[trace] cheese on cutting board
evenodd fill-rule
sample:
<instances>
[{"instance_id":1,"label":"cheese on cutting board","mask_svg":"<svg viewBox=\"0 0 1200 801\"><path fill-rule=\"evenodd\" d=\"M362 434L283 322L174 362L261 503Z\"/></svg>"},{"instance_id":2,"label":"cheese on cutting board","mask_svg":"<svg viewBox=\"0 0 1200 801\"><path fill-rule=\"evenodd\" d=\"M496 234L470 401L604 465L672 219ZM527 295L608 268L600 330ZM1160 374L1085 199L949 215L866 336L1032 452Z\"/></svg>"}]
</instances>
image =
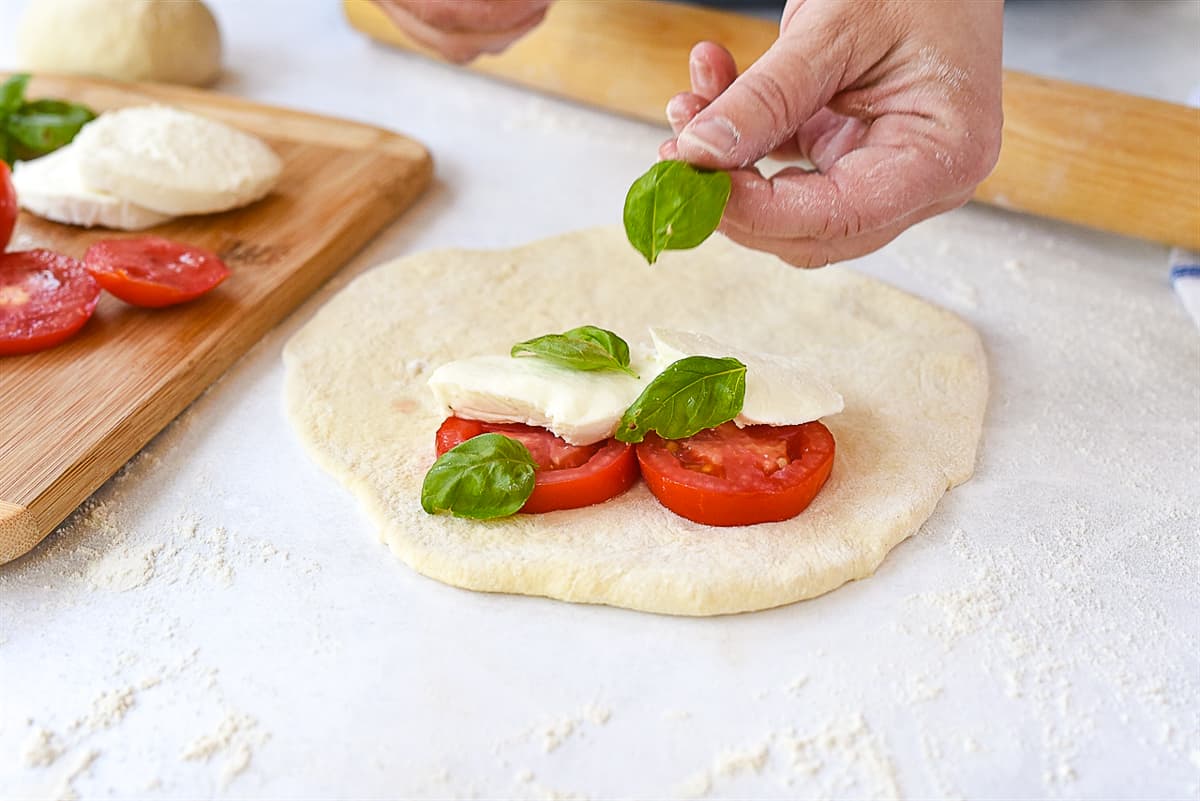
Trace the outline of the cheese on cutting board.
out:
<instances>
[{"instance_id":1,"label":"cheese on cutting board","mask_svg":"<svg viewBox=\"0 0 1200 801\"><path fill-rule=\"evenodd\" d=\"M86 185L163 214L184 215L219 212L249 204L266 195L277 182L283 166L279 158L262 140L218 121L175 108L163 106L141 106L107 112L85 126L74 140L80 173Z\"/></svg>"},{"instance_id":2,"label":"cheese on cutting board","mask_svg":"<svg viewBox=\"0 0 1200 801\"><path fill-rule=\"evenodd\" d=\"M738 427L761 424L778 426L801 424L841 412L845 406L842 396L816 374L814 367L805 360L792 356L777 355L748 351L720 343L706 335L661 328L651 328L650 332L662 367L687 356L734 357L746 365L746 389L742 412L733 420Z\"/></svg>"},{"instance_id":3,"label":"cheese on cutting board","mask_svg":"<svg viewBox=\"0 0 1200 801\"><path fill-rule=\"evenodd\" d=\"M124 230L141 230L168 221L172 216L153 211L111 194L93 189L85 184L79 170L78 149L72 144L32 161L16 163L12 177L20 207L43 218L57 222L86 227L96 226Z\"/></svg>"},{"instance_id":4,"label":"cheese on cutting board","mask_svg":"<svg viewBox=\"0 0 1200 801\"><path fill-rule=\"evenodd\" d=\"M634 360L630 365L639 378L617 371L582 371L560 366L539 358L486 355L450 362L436 369L427 382L445 414L490 422L517 422L546 428L573 445L585 445L612 436L622 415L657 372L654 362Z\"/></svg>"}]
</instances>

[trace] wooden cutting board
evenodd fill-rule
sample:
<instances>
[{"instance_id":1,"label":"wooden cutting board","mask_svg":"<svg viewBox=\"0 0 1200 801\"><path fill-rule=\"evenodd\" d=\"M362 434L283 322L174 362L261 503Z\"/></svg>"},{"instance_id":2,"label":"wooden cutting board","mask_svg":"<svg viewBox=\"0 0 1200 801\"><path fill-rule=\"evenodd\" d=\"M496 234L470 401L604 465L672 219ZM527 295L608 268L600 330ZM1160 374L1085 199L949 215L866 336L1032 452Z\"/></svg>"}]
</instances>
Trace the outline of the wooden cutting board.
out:
<instances>
[{"instance_id":1,"label":"wooden cutting board","mask_svg":"<svg viewBox=\"0 0 1200 801\"><path fill-rule=\"evenodd\" d=\"M433 169L428 151L414 140L376 127L256 104L199 90L68 77L37 77L29 84L28 97L65 97L101 110L148 103L165 103L198 112L256 134L270 143L285 163L281 180L273 194L247 208L219 214L178 219L149 232L201 246L221 254L233 275L209 295L184 306L159 310L137 309L104 294L93 317L78 336L57 348L25 356L0 358L0 565L30 550L263 335L303 301L377 233L401 214L428 185ZM79 258L94 240L123 234L56 224L22 213L9 250L48 247Z\"/></svg>"},{"instance_id":2,"label":"wooden cutting board","mask_svg":"<svg viewBox=\"0 0 1200 801\"><path fill-rule=\"evenodd\" d=\"M990 204L1147 239L1200 249L1200 110L1007 70L1004 79L1004 140L999 161L991 176L977 188L975 199ZM600 2L562 0L553 4L541 25L500 55L485 55L470 64L472 69L533 88L665 125L664 105L673 94L688 89L688 52L697 41L710 40L724 44L744 70L778 38L778 23L734 13L656 0L607 0ZM345 13L352 25L378 40L428 54L427 50L403 35L374 3L367 0L344 0Z\"/></svg>"}]
</instances>

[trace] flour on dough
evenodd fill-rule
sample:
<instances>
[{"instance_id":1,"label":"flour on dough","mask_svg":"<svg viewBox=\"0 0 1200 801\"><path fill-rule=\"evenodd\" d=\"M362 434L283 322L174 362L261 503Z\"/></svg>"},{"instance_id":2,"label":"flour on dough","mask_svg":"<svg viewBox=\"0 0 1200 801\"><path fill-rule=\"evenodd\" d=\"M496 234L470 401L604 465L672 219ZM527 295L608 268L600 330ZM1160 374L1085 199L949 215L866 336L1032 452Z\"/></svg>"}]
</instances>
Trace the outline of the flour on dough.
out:
<instances>
[{"instance_id":1,"label":"flour on dough","mask_svg":"<svg viewBox=\"0 0 1200 801\"><path fill-rule=\"evenodd\" d=\"M716 236L696 250L665 254L653 268L647 267L616 227L572 233L507 251L448 250L424 253L382 265L353 281L291 339L284 351L288 414L315 459L359 496L394 554L424 575L467 589L536 595L678 615L710 615L763 609L810 598L872 573L891 548L918 530L947 489L968 479L972 471L987 395L986 359L975 330L953 314L844 267L803 272ZM642 484L601 506L482 522L426 515L419 502L421 480L434 459L433 434L441 420L426 384L429 369L452 359L507 350L511 343L585 324L600 325L642 344L651 325L701 331L739 348L780 353L794 352L823 367L823 378L845 397L845 411L824 420L838 443L832 477L807 511L790 521L735 528L711 528L679 518L658 504Z\"/></svg>"}]
</instances>

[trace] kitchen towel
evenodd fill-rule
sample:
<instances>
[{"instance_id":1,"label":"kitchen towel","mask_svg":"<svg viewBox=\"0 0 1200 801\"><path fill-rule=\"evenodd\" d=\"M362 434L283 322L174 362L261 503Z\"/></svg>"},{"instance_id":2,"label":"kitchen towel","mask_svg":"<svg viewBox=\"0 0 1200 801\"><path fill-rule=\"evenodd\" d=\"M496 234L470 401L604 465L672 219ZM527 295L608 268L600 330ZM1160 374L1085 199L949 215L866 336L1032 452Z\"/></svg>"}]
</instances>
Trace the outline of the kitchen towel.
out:
<instances>
[{"instance_id":1,"label":"kitchen towel","mask_svg":"<svg viewBox=\"0 0 1200 801\"><path fill-rule=\"evenodd\" d=\"M1184 307L1198 327L1200 327L1200 253L1177 248L1171 251L1169 258L1169 274L1170 280ZM1192 90L1187 104L1194 107L1200 106L1200 85Z\"/></svg>"},{"instance_id":2,"label":"kitchen towel","mask_svg":"<svg viewBox=\"0 0 1200 801\"><path fill-rule=\"evenodd\" d=\"M1200 326L1200 253L1188 251L1176 247L1170 254L1170 279L1183 305L1199 328Z\"/></svg>"}]
</instances>

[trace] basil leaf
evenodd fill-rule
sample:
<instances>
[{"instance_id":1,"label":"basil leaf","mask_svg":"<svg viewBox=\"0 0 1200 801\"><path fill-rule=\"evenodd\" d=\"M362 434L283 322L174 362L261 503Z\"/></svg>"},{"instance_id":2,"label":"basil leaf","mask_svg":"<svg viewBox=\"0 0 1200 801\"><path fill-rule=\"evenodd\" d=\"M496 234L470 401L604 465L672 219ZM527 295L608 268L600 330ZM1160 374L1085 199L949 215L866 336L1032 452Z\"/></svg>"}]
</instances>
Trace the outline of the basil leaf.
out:
<instances>
[{"instance_id":1,"label":"basil leaf","mask_svg":"<svg viewBox=\"0 0 1200 801\"><path fill-rule=\"evenodd\" d=\"M649 431L655 431L665 439L681 439L733 419L742 411L745 394L746 365L736 359L701 356L689 356L672 363L647 386L622 417L614 436L619 441L633 443L641 442Z\"/></svg>"},{"instance_id":2,"label":"basil leaf","mask_svg":"<svg viewBox=\"0 0 1200 801\"><path fill-rule=\"evenodd\" d=\"M461 443L438 458L425 476L421 493L422 508L428 513L449 512L453 515L476 519L490 519L512 515L525 504L533 490L537 465L527 448L519 442L497 433L484 433Z\"/></svg>"},{"instance_id":3,"label":"basil leaf","mask_svg":"<svg viewBox=\"0 0 1200 801\"><path fill-rule=\"evenodd\" d=\"M696 247L711 235L720 223L731 190L731 178L726 172L700 170L682 161L661 161L633 183L626 197L623 219L627 236L631 244L653 265L663 250L673 249L678 250Z\"/></svg>"},{"instance_id":4,"label":"basil leaf","mask_svg":"<svg viewBox=\"0 0 1200 801\"><path fill-rule=\"evenodd\" d=\"M81 128L95 117L94 113L85 106L58 100L44 99L26 103L9 115L6 128L13 145L13 153L17 159L32 159L56 150L72 141Z\"/></svg>"},{"instance_id":5,"label":"basil leaf","mask_svg":"<svg viewBox=\"0 0 1200 801\"><path fill-rule=\"evenodd\" d=\"M510 355L516 357L525 354L541 358L568 368L584 371L619 370L637 378L636 374L629 368L630 356L627 343L614 332L594 326L583 326L558 334L546 335L518 343L511 348Z\"/></svg>"},{"instance_id":6,"label":"basil leaf","mask_svg":"<svg viewBox=\"0 0 1200 801\"><path fill-rule=\"evenodd\" d=\"M22 103L26 86L30 78L30 74L16 74L0 85L0 114L7 114L19 108Z\"/></svg>"}]
</instances>

